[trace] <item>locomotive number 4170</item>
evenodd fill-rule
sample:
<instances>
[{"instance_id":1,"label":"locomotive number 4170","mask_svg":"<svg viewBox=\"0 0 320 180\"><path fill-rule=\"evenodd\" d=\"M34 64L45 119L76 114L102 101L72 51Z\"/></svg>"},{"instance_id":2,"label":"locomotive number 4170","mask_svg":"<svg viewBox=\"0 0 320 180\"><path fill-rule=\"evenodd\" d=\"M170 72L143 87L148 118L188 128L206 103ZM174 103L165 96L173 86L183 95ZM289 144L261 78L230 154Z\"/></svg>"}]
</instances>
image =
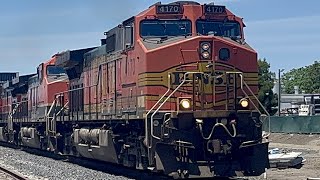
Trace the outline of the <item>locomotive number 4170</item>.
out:
<instances>
[{"instance_id":1,"label":"locomotive number 4170","mask_svg":"<svg viewBox=\"0 0 320 180\"><path fill-rule=\"evenodd\" d=\"M181 9L180 5L158 5L157 8L157 13L160 14L177 14L181 13Z\"/></svg>"},{"instance_id":2,"label":"locomotive number 4170","mask_svg":"<svg viewBox=\"0 0 320 180\"><path fill-rule=\"evenodd\" d=\"M208 5L205 5L204 9L206 14L221 14L226 12L226 10L225 6Z\"/></svg>"}]
</instances>

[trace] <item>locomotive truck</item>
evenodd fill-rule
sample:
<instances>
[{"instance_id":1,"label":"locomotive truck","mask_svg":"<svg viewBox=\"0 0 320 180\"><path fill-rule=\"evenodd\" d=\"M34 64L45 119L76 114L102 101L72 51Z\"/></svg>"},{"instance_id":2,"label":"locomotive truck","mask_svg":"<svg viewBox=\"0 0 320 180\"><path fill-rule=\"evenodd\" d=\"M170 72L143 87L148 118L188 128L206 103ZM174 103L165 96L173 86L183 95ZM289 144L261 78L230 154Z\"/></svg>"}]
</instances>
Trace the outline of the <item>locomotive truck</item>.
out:
<instances>
[{"instance_id":1,"label":"locomotive truck","mask_svg":"<svg viewBox=\"0 0 320 180\"><path fill-rule=\"evenodd\" d=\"M178 178L225 176L259 176L269 167L268 154L268 143L262 135L263 112L259 110L260 103L257 98L258 90L258 68L256 51L245 42L244 29L245 25L242 19L234 14L224 6L213 4L201 4L191 1L180 1L167 4L156 3L138 14L124 21L103 34L107 37L101 40L101 46L76 50L69 50L56 54L48 61L39 65L36 74L29 77L27 81L19 81L17 86L8 86L1 98L6 100L8 108L1 112L0 137L1 141L27 147L73 156L89 158L139 169L160 172Z\"/></svg>"}]
</instances>

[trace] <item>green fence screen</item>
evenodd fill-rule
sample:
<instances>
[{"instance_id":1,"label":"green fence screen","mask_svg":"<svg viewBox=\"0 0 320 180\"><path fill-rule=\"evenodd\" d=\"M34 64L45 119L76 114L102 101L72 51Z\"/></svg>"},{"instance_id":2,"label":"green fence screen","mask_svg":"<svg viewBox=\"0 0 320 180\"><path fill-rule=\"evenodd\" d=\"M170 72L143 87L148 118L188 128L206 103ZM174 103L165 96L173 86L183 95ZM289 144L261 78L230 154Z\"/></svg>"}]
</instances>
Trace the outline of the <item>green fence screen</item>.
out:
<instances>
[{"instance_id":1,"label":"green fence screen","mask_svg":"<svg viewBox=\"0 0 320 180\"><path fill-rule=\"evenodd\" d=\"M271 121L270 126L271 132L278 133L319 133L320 135L320 116L318 115L316 116L275 116L271 117L270 121ZM268 131L269 129L269 124L267 119L264 123L263 127L264 131Z\"/></svg>"}]
</instances>

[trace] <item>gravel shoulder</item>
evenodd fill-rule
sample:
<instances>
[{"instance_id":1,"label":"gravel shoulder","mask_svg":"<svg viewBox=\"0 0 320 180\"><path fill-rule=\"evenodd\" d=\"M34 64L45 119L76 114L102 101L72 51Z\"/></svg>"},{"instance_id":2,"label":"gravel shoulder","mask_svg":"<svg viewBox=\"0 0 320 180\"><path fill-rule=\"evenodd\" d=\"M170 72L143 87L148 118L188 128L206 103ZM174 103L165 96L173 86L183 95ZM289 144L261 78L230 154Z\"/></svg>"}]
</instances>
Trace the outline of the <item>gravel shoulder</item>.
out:
<instances>
[{"instance_id":1,"label":"gravel shoulder","mask_svg":"<svg viewBox=\"0 0 320 180\"><path fill-rule=\"evenodd\" d=\"M88 179L100 180L105 179L126 180L129 178L114 175L86 168L78 165L65 162L35 155L22 151L8 148L4 147L0 147L0 165L5 167L11 170L16 171L32 180L59 180L63 179L65 180Z\"/></svg>"},{"instance_id":2,"label":"gravel shoulder","mask_svg":"<svg viewBox=\"0 0 320 180\"><path fill-rule=\"evenodd\" d=\"M277 133L271 135L269 139L270 143L269 148L275 148L284 149L288 151L302 152L302 155L306 160L303 165L300 169L295 168L281 169L277 169L273 168L267 170L267 179L272 180L305 180L309 177L316 178L320 178L320 135L293 134L275 134ZM262 176L256 179L264 179Z\"/></svg>"},{"instance_id":3,"label":"gravel shoulder","mask_svg":"<svg viewBox=\"0 0 320 180\"><path fill-rule=\"evenodd\" d=\"M59 179L71 180L78 179L113 179L118 180L127 179L129 178L114 175L90 169L78 165L52 159L35 155L22 151L8 148L0 146L0 165L12 170L14 170L26 176L30 179L41 180L48 179L52 180ZM320 135L289 134L272 134L269 138L270 144L270 148L277 148L284 149L288 151L302 152L302 156L306 159L303 166L299 169L295 168L281 169L272 168L267 170L267 179L272 180L305 180L309 177L320 178ZM259 177L248 178L251 180L256 180L265 179L264 175Z\"/></svg>"}]
</instances>

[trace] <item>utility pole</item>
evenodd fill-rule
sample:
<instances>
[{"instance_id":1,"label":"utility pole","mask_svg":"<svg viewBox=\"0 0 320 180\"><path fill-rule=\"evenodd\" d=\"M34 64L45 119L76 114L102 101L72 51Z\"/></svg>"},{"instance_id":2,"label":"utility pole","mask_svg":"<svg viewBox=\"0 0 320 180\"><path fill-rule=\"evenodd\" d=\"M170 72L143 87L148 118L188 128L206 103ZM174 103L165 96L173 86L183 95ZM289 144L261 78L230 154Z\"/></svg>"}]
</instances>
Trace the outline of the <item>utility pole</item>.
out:
<instances>
[{"instance_id":1,"label":"utility pole","mask_svg":"<svg viewBox=\"0 0 320 180\"><path fill-rule=\"evenodd\" d=\"M285 71L283 70L285 69L278 69L278 87L279 85L278 89L279 93L278 91L278 116L281 116L281 72Z\"/></svg>"}]
</instances>

